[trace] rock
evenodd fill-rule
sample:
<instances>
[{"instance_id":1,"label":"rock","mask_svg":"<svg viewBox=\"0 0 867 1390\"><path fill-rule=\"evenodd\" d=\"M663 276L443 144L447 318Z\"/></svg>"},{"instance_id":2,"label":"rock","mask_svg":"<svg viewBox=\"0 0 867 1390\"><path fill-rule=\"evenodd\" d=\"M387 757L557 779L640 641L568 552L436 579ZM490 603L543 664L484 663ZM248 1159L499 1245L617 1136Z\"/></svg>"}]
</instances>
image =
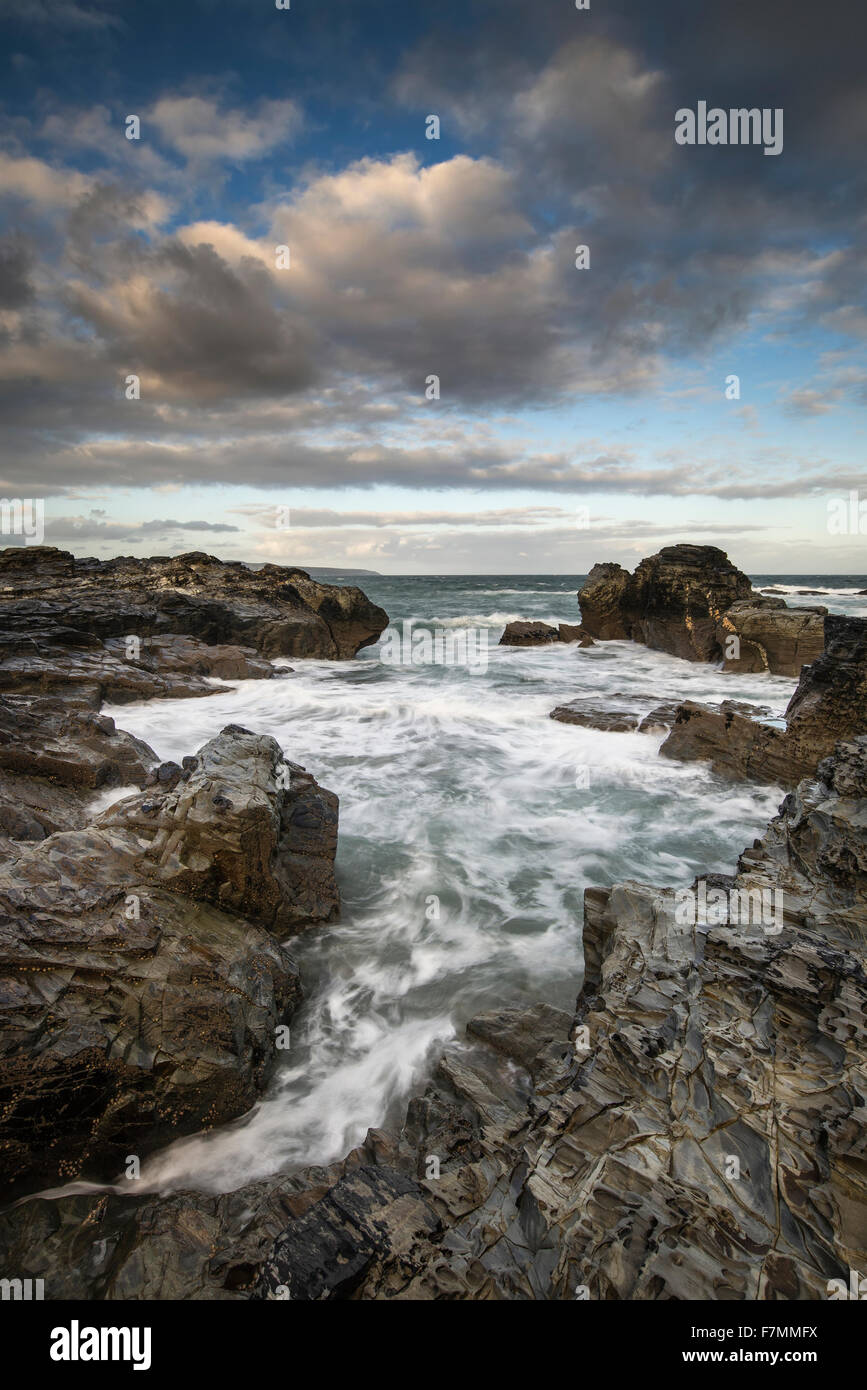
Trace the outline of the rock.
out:
<instances>
[{"instance_id":1,"label":"rock","mask_svg":"<svg viewBox=\"0 0 867 1390\"><path fill-rule=\"evenodd\" d=\"M301 994L297 974L282 940L307 925L332 920L339 906L333 871L338 800L295 764L286 762L276 741L230 725L200 750L193 766L162 765L170 770L149 789L112 805L86 829L55 833L38 844L16 844L0 867L0 1182L22 1186L85 1174L105 1177L118 1170L127 1154L143 1154L167 1140L230 1120L251 1107L274 1057L276 1024L290 1015Z\"/></svg>"},{"instance_id":2,"label":"rock","mask_svg":"<svg viewBox=\"0 0 867 1390\"><path fill-rule=\"evenodd\" d=\"M507 625L500 640L500 645L526 646L544 645L559 641L558 629L541 622L525 621L513 621Z\"/></svg>"},{"instance_id":3,"label":"rock","mask_svg":"<svg viewBox=\"0 0 867 1390\"><path fill-rule=\"evenodd\" d=\"M317 583L300 569L266 565L256 571L239 562L223 562L201 553L143 559L123 557L105 561L75 559L71 554L49 547L11 547L0 551L0 609L3 632L27 637L35 650L76 645L73 634L102 642L135 636L141 639L178 635L212 647L232 646L249 647L264 657L282 656L348 658L376 640L387 625L387 615L356 588ZM176 647L174 659L183 660Z\"/></svg>"},{"instance_id":4,"label":"rock","mask_svg":"<svg viewBox=\"0 0 867 1390\"><path fill-rule=\"evenodd\" d=\"M581 697L551 711L549 718L560 722L608 732L628 732L637 730L641 717L632 709L621 709L611 708L608 697L603 705L597 697Z\"/></svg>"},{"instance_id":5,"label":"rock","mask_svg":"<svg viewBox=\"0 0 867 1390\"><path fill-rule=\"evenodd\" d=\"M825 646L825 620L828 610L823 607L790 609L776 606L779 600L753 599L733 604L723 616L718 635L720 644L725 654L724 669L741 672L760 672L766 670L776 674L799 676L803 666L810 664L822 654ZM733 634L738 638L737 655L726 655L731 646L728 640Z\"/></svg>"},{"instance_id":6,"label":"rock","mask_svg":"<svg viewBox=\"0 0 867 1390\"><path fill-rule=\"evenodd\" d=\"M747 720L732 702L725 702L720 711L688 701L680 707L671 734L660 750L664 756L682 760L708 760L721 775L793 786L816 770L820 761L831 753L837 744L858 735L864 727L864 710L867 705L867 620L830 615L825 621L827 650L803 672L787 708L785 730Z\"/></svg>"},{"instance_id":7,"label":"rock","mask_svg":"<svg viewBox=\"0 0 867 1390\"><path fill-rule=\"evenodd\" d=\"M139 657L127 658L125 639L101 639L62 628L42 628L35 639L18 632L0 634L0 690L40 697L48 695L72 708L99 710L103 702L125 703L154 698L191 698L229 692L229 687L217 684L211 677L220 675L223 679L266 679L282 674L250 648L206 645L190 638L174 637L143 638Z\"/></svg>"},{"instance_id":8,"label":"rock","mask_svg":"<svg viewBox=\"0 0 867 1390\"><path fill-rule=\"evenodd\" d=\"M680 761L708 761L716 773L731 780L754 780L790 786L810 771L809 767L794 765L784 732L739 712L732 702L725 702L718 708L686 700L678 709L669 737L660 749L660 755Z\"/></svg>"},{"instance_id":9,"label":"rock","mask_svg":"<svg viewBox=\"0 0 867 1390\"><path fill-rule=\"evenodd\" d=\"M507 625L500 640L500 645L523 646L548 645L554 643L576 643L583 648L595 645L592 638L578 625L560 624L556 627L537 621L513 621Z\"/></svg>"},{"instance_id":10,"label":"rock","mask_svg":"<svg viewBox=\"0 0 867 1390\"><path fill-rule=\"evenodd\" d=\"M649 732L671 727L682 705L675 700L654 704L654 696L616 692L611 695L580 697L552 710L549 717L558 721L608 732ZM653 707L646 713L642 712L649 706ZM743 711L754 707L742 706Z\"/></svg>"},{"instance_id":11,"label":"rock","mask_svg":"<svg viewBox=\"0 0 867 1390\"><path fill-rule=\"evenodd\" d=\"M664 701L655 706L652 710L639 721L638 732L654 732L665 729L669 729L674 723L680 703L676 701Z\"/></svg>"},{"instance_id":12,"label":"rock","mask_svg":"<svg viewBox=\"0 0 867 1390\"><path fill-rule=\"evenodd\" d=\"M0 1262L3 1268L26 1271L37 1265L46 1279L45 1298L52 1300L247 1299L269 1295L260 1284L265 1261L290 1223L302 1218L349 1172L376 1163L385 1171L394 1151L372 1130L366 1142L342 1163L251 1184L218 1197L202 1192L135 1195L135 1182L123 1183L127 1190L68 1195L54 1199L32 1198L0 1214ZM388 1208L379 1211L380 1219L388 1222Z\"/></svg>"},{"instance_id":13,"label":"rock","mask_svg":"<svg viewBox=\"0 0 867 1390\"><path fill-rule=\"evenodd\" d=\"M425 1193L414 1179L389 1168L370 1166L358 1168L343 1176L306 1214L291 1222L275 1242L266 1259L256 1289L260 1298L285 1298L306 1301L349 1297L368 1276L372 1264L380 1256L403 1263L408 1277L413 1274L419 1247L440 1229L440 1223L425 1199Z\"/></svg>"},{"instance_id":14,"label":"rock","mask_svg":"<svg viewBox=\"0 0 867 1390\"><path fill-rule=\"evenodd\" d=\"M596 645L593 639L582 626L565 624L561 623L558 628L559 641L566 643L578 643L580 647L586 648Z\"/></svg>"},{"instance_id":15,"label":"rock","mask_svg":"<svg viewBox=\"0 0 867 1390\"><path fill-rule=\"evenodd\" d=\"M82 828L88 821L88 805L97 790L114 786L144 785L150 765L156 761L156 755L145 743L118 729L109 717L67 708L60 700L0 696L0 833L13 839L38 841L60 829Z\"/></svg>"},{"instance_id":16,"label":"rock","mask_svg":"<svg viewBox=\"0 0 867 1390\"><path fill-rule=\"evenodd\" d=\"M753 594L749 578L733 566L723 551L711 546L677 545L663 548L657 555L641 561L633 576L619 566L607 565L595 566L578 595L583 625L593 637L624 637L696 662L720 659L717 627L725 611L735 602Z\"/></svg>"},{"instance_id":17,"label":"rock","mask_svg":"<svg viewBox=\"0 0 867 1390\"><path fill-rule=\"evenodd\" d=\"M629 639L632 634L625 610L631 576L629 572L618 564L604 563L594 565L587 579L578 594L583 628L592 636L601 640Z\"/></svg>"},{"instance_id":18,"label":"rock","mask_svg":"<svg viewBox=\"0 0 867 1390\"><path fill-rule=\"evenodd\" d=\"M695 901L723 891L730 921L691 923L675 890L631 882L585 891L585 977L575 1016L545 1004L490 1012L469 1024L467 1040L443 1056L423 1094L410 1101L399 1137L374 1133L342 1163L253 1185L221 1197L185 1192L166 1198L106 1193L27 1201L0 1214L0 1243L6 1267L46 1280L47 1298L235 1298L562 1301L589 1299L802 1300L827 1298L829 1282L867 1264L867 1169L864 1139L867 874L867 736L843 744L782 805L763 838L742 855L735 876L711 875L691 885ZM761 921L744 909L772 905Z\"/></svg>"},{"instance_id":19,"label":"rock","mask_svg":"<svg viewBox=\"0 0 867 1390\"><path fill-rule=\"evenodd\" d=\"M595 565L579 594L583 626L593 637L629 639L692 661L716 662L725 659L726 669L796 675L824 649L823 608L789 610L782 599L764 597L753 592L750 580L730 562L724 552L711 546L677 545L663 548L657 555L641 561L633 575L618 565ZM728 657L733 635L739 637L740 655Z\"/></svg>"}]
</instances>

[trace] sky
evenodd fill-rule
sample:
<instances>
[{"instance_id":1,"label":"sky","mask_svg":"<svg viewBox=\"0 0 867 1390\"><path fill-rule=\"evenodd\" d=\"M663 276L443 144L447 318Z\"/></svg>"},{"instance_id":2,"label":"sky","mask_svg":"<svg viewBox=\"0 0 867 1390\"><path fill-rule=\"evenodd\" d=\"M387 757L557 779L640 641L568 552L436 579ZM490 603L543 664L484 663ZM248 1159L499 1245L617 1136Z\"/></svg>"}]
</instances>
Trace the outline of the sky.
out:
<instances>
[{"instance_id":1,"label":"sky","mask_svg":"<svg viewBox=\"0 0 867 1390\"><path fill-rule=\"evenodd\" d=\"M867 9L855 0L619 1L578 10L571 0L293 0L285 10L271 0L0 0L0 398L3 498L44 499L46 543L98 558L206 550L223 558L404 573L584 573L598 560L629 565L677 540L719 545L748 573L867 573L865 161ZM782 111L783 147L678 143L676 113L699 106ZM829 505L853 494L865 503L862 529L829 530Z\"/></svg>"}]
</instances>

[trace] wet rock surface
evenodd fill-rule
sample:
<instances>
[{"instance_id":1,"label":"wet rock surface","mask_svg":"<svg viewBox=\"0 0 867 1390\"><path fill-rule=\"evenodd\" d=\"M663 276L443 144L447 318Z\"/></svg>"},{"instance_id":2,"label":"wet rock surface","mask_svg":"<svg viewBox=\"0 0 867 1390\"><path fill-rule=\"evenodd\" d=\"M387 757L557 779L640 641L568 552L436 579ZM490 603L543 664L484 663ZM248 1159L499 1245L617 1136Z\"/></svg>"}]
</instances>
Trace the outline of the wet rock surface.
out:
<instances>
[{"instance_id":1,"label":"wet rock surface","mask_svg":"<svg viewBox=\"0 0 867 1390\"><path fill-rule=\"evenodd\" d=\"M0 835L15 840L40 841L57 830L81 828L91 819L87 807L98 790L117 786L143 785L156 755L148 745L117 728L110 717L68 707L63 701L0 695Z\"/></svg>"},{"instance_id":2,"label":"wet rock surface","mask_svg":"<svg viewBox=\"0 0 867 1390\"><path fill-rule=\"evenodd\" d=\"M184 698L209 696L229 689L218 680L268 679L289 673L258 657L253 649L234 646L212 646L184 636L135 638L132 656L126 638L101 638L69 629L44 628L29 636L16 632L0 634L0 691L64 702L71 708L98 710L104 702L125 703L154 698Z\"/></svg>"},{"instance_id":3,"label":"wet rock surface","mask_svg":"<svg viewBox=\"0 0 867 1390\"><path fill-rule=\"evenodd\" d=\"M182 1192L166 1199L110 1193L26 1202L0 1216L0 1248L25 1276L46 1278L46 1297L67 1297L76 1261L75 1293L95 1298L153 1297L307 1299L810 1299L827 1297L827 1283L867 1261L867 1169L864 1137L867 877L867 736L845 743L786 799L764 836L743 854L734 876L707 876L709 884L775 904L772 918L731 915L720 926L683 918L674 891L634 882L588 889L585 896L585 978L574 1016L545 1004L484 1014L442 1059L424 1092L410 1103L400 1135L374 1133L342 1163L250 1186L222 1197Z\"/></svg>"},{"instance_id":4,"label":"wet rock surface","mask_svg":"<svg viewBox=\"0 0 867 1390\"><path fill-rule=\"evenodd\" d=\"M730 635L738 636L737 655L725 656L724 669L741 672L768 672L799 677L802 668L816 660L823 652L825 645L825 620L828 610L824 607L788 609L781 600L751 599L733 604L723 615L719 637L724 653Z\"/></svg>"},{"instance_id":5,"label":"wet rock surface","mask_svg":"<svg viewBox=\"0 0 867 1390\"><path fill-rule=\"evenodd\" d=\"M514 621L508 623L498 645L515 646L535 646L556 643L576 643L583 648L595 645L592 638L581 625L560 624L556 627L537 621Z\"/></svg>"},{"instance_id":6,"label":"wet rock surface","mask_svg":"<svg viewBox=\"0 0 867 1390\"><path fill-rule=\"evenodd\" d=\"M782 599L763 596L753 591L751 581L717 547L683 544L663 548L658 554L641 561L633 574L616 564L596 564L578 594L583 627L596 639L629 639L688 660L708 662L725 661L727 669L799 675L802 666L818 657L824 646L823 608L789 610Z\"/></svg>"},{"instance_id":7,"label":"wet rock surface","mask_svg":"<svg viewBox=\"0 0 867 1390\"><path fill-rule=\"evenodd\" d=\"M182 765L164 764L150 772L147 788L112 805L85 828L58 832L37 843L5 844L0 884L0 1182L29 1185L83 1173L110 1174L128 1153L142 1154L173 1137L232 1119L253 1104L275 1053L275 1025L288 1016L300 996L299 981L284 941L308 925L332 920L340 905L333 870L337 831L337 800L298 765L287 762L275 740L230 725Z\"/></svg>"},{"instance_id":8,"label":"wet rock surface","mask_svg":"<svg viewBox=\"0 0 867 1390\"><path fill-rule=\"evenodd\" d=\"M552 710L549 717L557 721L607 732L652 732L671 727L683 706L679 701L656 702L656 696L615 692L603 697L580 697ZM725 702L746 715L767 714L767 708L735 702Z\"/></svg>"},{"instance_id":9,"label":"wet rock surface","mask_svg":"<svg viewBox=\"0 0 867 1390\"><path fill-rule=\"evenodd\" d=\"M867 706L867 619L830 616L825 620L827 650L804 670L786 712L785 730L746 719L735 703L726 701L719 710L692 702L681 704L669 737L660 750L662 755L680 760L705 760L720 774L733 779L748 779L792 786L815 771L820 761L831 753L838 742L852 738L863 731Z\"/></svg>"},{"instance_id":10,"label":"wet rock surface","mask_svg":"<svg viewBox=\"0 0 867 1390\"><path fill-rule=\"evenodd\" d=\"M94 640L181 636L215 648L230 645L253 648L261 657L313 657L343 659L374 642L387 625L387 615L356 588L314 582L303 570L267 564L257 571L237 562L227 563L197 552L170 558L75 559L71 554L51 547L13 547L0 551L0 612L4 634L28 640L35 649L94 651Z\"/></svg>"}]
</instances>

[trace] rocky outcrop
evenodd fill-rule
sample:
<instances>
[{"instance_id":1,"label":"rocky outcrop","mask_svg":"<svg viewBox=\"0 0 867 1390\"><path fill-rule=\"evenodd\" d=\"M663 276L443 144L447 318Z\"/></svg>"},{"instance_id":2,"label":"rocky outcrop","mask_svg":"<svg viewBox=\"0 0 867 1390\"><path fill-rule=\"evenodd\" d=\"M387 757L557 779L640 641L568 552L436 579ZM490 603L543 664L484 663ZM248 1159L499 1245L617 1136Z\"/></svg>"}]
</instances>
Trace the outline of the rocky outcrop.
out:
<instances>
[{"instance_id":1,"label":"rocky outcrop","mask_svg":"<svg viewBox=\"0 0 867 1390\"><path fill-rule=\"evenodd\" d=\"M825 621L828 611L825 607L803 607L789 610L782 600L756 597L733 604L723 615L717 636L724 653L724 670L750 673L763 671L797 677L804 666L816 660L825 649ZM732 635L738 639L736 643L729 642Z\"/></svg>"},{"instance_id":2,"label":"rocky outcrop","mask_svg":"<svg viewBox=\"0 0 867 1390\"><path fill-rule=\"evenodd\" d=\"M725 702L719 710L688 701L679 707L670 736L660 749L661 755L683 761L707 760L719 774L735 779L747 778L791 787L815 771L820 761L831 753L838 742L855 737L863 730L867 705L867 620L830 616L825 621L827 650L805 670L787 707L785 730L750 719L733 702Z\"/></svg>"},{"instance_id":3,"label":"rocky outcrop","mask_svg":"<svg viewBox=\"0 0 867 1390\"><path fill-rule=\"evenodd\" d=\"M579 625L560 624L556 627L537 621L521 621L512 621L507 625L498 645L519 646L535 646L556 643L576 643L583 648L595 645L588 633Z\"/></svg>"},{"instance_id":4,"label":"rocky outcrop","mask_svg":"<svg viewBox=\"0 0 867 1390\"><path fill-rule=\"evenodd\" d=\"M144 785L150 767L157 761L155 752L140 740L116 728L111 717L68 708L62 701L0 696L0 836L16 840L38 841L58 830L84 827L89 818L87 806L97 791L115 786Z\"/></svg>"},{"instance_id":5,"label":"rocky outcrop","mask_svg":"<svg viewBox=\"0 0 867 1390\"><path fill-rule=\"evenodd\" d=\"M291 668L275 668L251 649L229 645L211 646L183 636L133 638L133 646L120 637L103 640L93 635L48 624L34 634L14 632L0 634L0 691L64 702L68 707L98 711L103 702L124 703L154 698L190 698L225 693L230 689L218 680L267 679L291 673Z\"/></svg>"},{"instance_id":6,"label":"rocky outcrop","mask_svg":"<svg viewBox=\"0 0 867 1390\"><path fill-rule=\"evenodd\" d=\"M276 1046L275 1030L301 996L298 979L284 941L308 925L333 919L339 907L333 868L337 829L337 800L300 767L285 760L275 740L230 725L180 766L169 762L150 772L146 789L111 806L87 828L55 833L38 843L7 844L0 885L0 1183L34 1184L82 1173L108 1175L125 1159L180 1135L229 1120L249 1108L262 1085ZM94 759L103 752L96 737Z\"/></svg>"},{"instance_id":7,"label":"rocky outcrop","mask_svg":"<svg viewBox=\"0 0 867 1390\"><path fill-rule=\"evenodd\" d=\"M398 1137L375 1132L341 1164L250 1186L221 1198L186 1192L164 1199L108 1193L27 1202L0 1216L0 1244L10 1268L46 1280L46 1297L470 1300L679 1299L823 1299L831 1281L867 1264L867 1169L864 1140L867 874L867 736L845 744L786 800L762 839L743 854L734 877L715 875L676 892L633 882L587 890L585 897L585 978L575 1016L545 1004L487 1014L469 1024L466 1041L444 1055L424 1093L411 1102ZM701 907L715 893L726 907L712 916Z\"/></svg>"},{"instance_id":8,"label":"rocky outcrop","mask_svg":"<svg viewBox=\"0 0 867 1390\"><path fill-rule=\"evenodd\" d=\"M560 641L557 628L541 622L527 621L513 621L507 625L500 639L500 645L523 646L546 645Z\"/></svg>"},{"instance_id":9,"label":"rocky outcrop","mask_svg":"<svg viewBox=\"0 0 867 1390\"><path fill-rule=\"evenodd\" d=\"M578 596L583 627L594 637L600 640L628 640L632 637L631 624L628 614L628 597L631 581L630 573L618 564L603 563L594 565Z\"/></svg>"},{"instance_id":10,"label":"rocky outcrop","mask_svg":"<svg viewBox=\"0 0 867 1390\"><path fill-rule=\"evenodd\" d=\"M802 666L818 657L824 647L823 608L789 610L782 599L766 598L754 592L750 581L717 547L682 544L663 548L658 554L641 561L633 574L614 564L595 565L578 595L583 627L596 639L629 639L688 660L710 662L724 661L727 669L798 675Z\"/></svg>"},{"instance_id":11,"label":"rocky outcrop","mask_svg":"<svg viewBox=\"0 0 867 1390\"><path fill-rule=\"evenodd\" d=\"M546 1006L485 1016L469 1029L486 1053L449 1059L422 1098L411 1105L401 1141L416 1161L415 1179L439 1228L433 1234L418 1214L409 1247L371 1251L354 1297L541 1299L790 1299L827 1297L827 1281L863 1267L867 1248L867 1181L864 1162L865 1024L864 918L867 911L867 739L860 739L787 799L764 839L745 855L731 888L782 894L779 918L713 926L684 922L674 892L632 883L588 892L585 929L587 974L575 1020ZM273 1293L275 1276L291 1294L305 1270L301 1256L278 1238L259 1287ZM440 1177L429 1177L431 1156L438 1156ZM304 1219L312 1226L323 1200Z\"/></svg>"},{"instance_id":12,"label":"rocky outcrop","mask_svg":"<svg viewBox=\"0 0 867 1390\"><path fill-rule=\"evenodd\" d=\"M655 702L655 696L616 692L610 695L581 697L553 709L549 717L560 722L608 732L652 732L671 727L685 706L676 701ZM767 708L726 701L724 705L747 715L768 714Z\"/></svg>"},{"instance_id":13,"label":"rocky outcrop","mask_svg":"<svg viewBox=\"0 0 867 1390\"><path fill-rule=\"evenodd\" d=\"M247 646L263 657L312 657L345 659L376 640L387 625L387 615L358 589L314 582L303 570L266 564L256 571L238 562L223 562L202 553L144 559L122 557L106 561L74 558L71 554L49 547L13 547L0 551L0 615L6 636L26 638L34 654L96 649L92 640L137 638L141 641L173 635L192 638L209 647Z\"/></svg>"}]
</instances>

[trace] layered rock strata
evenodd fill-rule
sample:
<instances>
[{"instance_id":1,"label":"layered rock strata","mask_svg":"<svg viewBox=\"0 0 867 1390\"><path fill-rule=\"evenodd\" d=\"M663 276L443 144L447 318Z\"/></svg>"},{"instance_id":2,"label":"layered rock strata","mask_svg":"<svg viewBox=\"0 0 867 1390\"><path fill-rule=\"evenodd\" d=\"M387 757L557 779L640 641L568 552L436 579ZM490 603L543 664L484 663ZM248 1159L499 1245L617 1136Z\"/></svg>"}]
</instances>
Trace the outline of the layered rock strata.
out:
<instances>
[{"instance_id":1,"label":"layered rock strata","mask_svg":"<svg viewBox=\"0 0 867 1390\"><path fill-rule=\"evenodd\" d=\"M600 640L628 639L691 661L724 662L728 669L798 676L802 666L815 660L824 649L824 607L789 609L781 598L764 597L753 590L749 578L734 566L723 551L715 547L683 544L663 548L658 554L641 561L633 574L617 564L596 564L578 594L583 629Z\"/></svg>"},{"instance_id":2,"label":"layered rock strata","mask_svg":"<svg viewBox=\"0 0 867 1390\"><path fill-rule=\"evenodd\" d=\"M710 888L725 897L727 914L718 925L683 912L684 892L632 882L586 890L585 977L574 1016L545 1004L483 1015L440 1062L425 1092L410 1103L400 1135L374 1133L340 1164L252 1185L222 1198L183 1192L166 1199L106 1194L27 1202L0 1217L0 1248L23 1275L46 1278L46 1296L413 1300L736 1299L802 1300L827 1298L830 1282L867 1267L865 1011L867 1007L867 736L845 743L786 799L764 836L742 855L736 874L692 884L694 904Z\"/></svg>"},{"instance_id":3,"label":"layered rock strata","mask_svg":"<svg viewBox=\"0 0 867 1390\"><path fill-rule=\"evenodd\" d=\"M813 774L820 761L831 753L838 742L854 737L864 729L867 706L867 619L830 616L826 619L826 651L804 671L786 710L784 729L747 717L734 702L726 702L718 709L688 701L679 706L670 735L660 750L661 755L683 761L694 760L708 761L716 772L733 780L748 779L794 787L801 778Z\"/></svg>"},{"instance_id":4,"label":"layered rock strata","mask_svg":"<svg viewBox=\"0 0 867 1390\"><path fill-rule=\"evenodd\" d=\"M298 978L285 941L307 925L332 920L340 903L333 871L337 832L337 799L299 766L287 762L275 740L230 725L182 765L164 764L148 776L149 787L112 805L88 826L6 845L0 872L0 1184L33 1185L83 1173L109 1175L129 1153L140 1155L174 1137L227 1121L251 1107L276 1052L276 1026L289 1017L301 994Z\"/></svg>"}]
</instances>

